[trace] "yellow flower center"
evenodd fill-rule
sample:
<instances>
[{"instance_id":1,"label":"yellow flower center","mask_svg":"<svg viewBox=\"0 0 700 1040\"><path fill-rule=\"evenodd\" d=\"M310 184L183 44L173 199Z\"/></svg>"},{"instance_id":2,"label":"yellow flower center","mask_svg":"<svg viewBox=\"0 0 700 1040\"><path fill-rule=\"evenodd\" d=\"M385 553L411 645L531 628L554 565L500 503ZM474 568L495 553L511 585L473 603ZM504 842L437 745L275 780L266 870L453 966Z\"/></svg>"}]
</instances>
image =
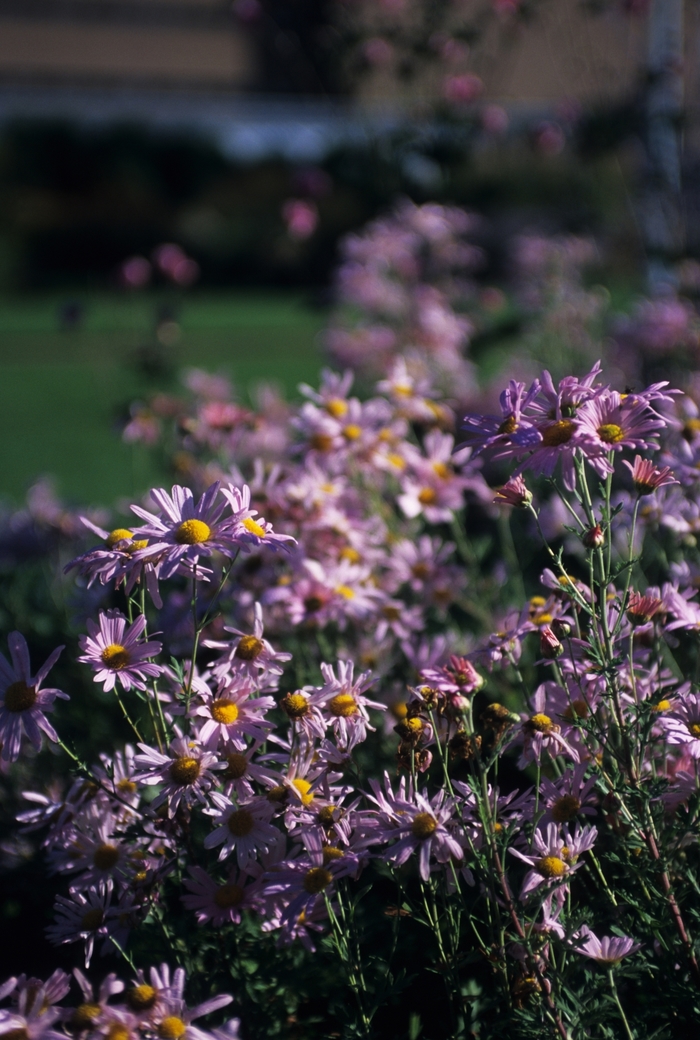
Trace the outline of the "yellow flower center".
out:
<instances>
[{"instance_id":1,"label":"yellow flower center","mask_svg":"<svg viewBox=\"0 0 700 1040\"><path fill-rule=\"evenodd\" d=\"M554 802L552 809L552 818L555 822L560 823L568 822L576 816L581 807L581 803L579 799L572 795L563 795Z\"/></svg>"},{"instance_id":2,"label":"yellow flower center","mask_svg":"<svg viewBox=\"0 0 700 1040\"><path fill-rule=\"evenodd\" d=\"M515 432L518 426L517 422L514 416L510 415L502 422L498 428L498 434L504 435L509 435Z\"/></svg>"},{"instance_id":3,"label":"yellow flower center","mask_svg":"<svg viewBox=\"0 0 700 1040\"><path fill-rule=\"evenodd\" d=\"M229 817L227 823L228 828L232 836L237 837L245 837L254 829L255 823L253 816L247 809L237 809Z\"/></svg>"},{"instance_id":4,"label":"yellow flower center","mask_svg":"<svg viewBox=\"0 0 700 1040\"><path fill-rule=\"evenodd\" d=\"M532 619L534 624L541 626L551 624L552 619L553 619L551 614L547 612L542 613L538 614Z\"/></svg>"},{"instance_id":5,"label":"yellow flower center","mask_svg":"<svg viewBox=\"0 0 700 1040\"><path fill-rule=\"evenodd\" d=\"M353 441L359 439L362 433L362 428L356 424L348 424L343 429L343 436L349 441Z\"/></svg>"},{"instance_id":6,"label":"yellow flower center","mask_svg":"<svg viewBox=\"0 0 700 1040\"><path fill-rule=\"evenodd\" d=\"M394 717L399 721L403 721L407 717L408 709L406 702L398 701L389 705L389 710Z\"/></svg>"},{"instance_id":7,"label":"yellow flower center","mask_svg":"<svg viewBox=\"0 0 700 1040\"><path fill-rule=\"evenodd\" d=\"M133 532L124 528L119 528L112 530L105 540L106 546L110 549L119 542L125 540L129 540L133 538Z\"/></svg>"},{"instance_id":8,"label":"yellow flower center","mask_svg":"<svg viewBox=\"0 0 700 1040\"><path fill-rule=\"evenodd\" d=\"M420 840L424 840L430 837L436 830L438 826L438 822L432 814L427 812L421 812L416 815L411 824L411 831L414 836Z\"/></svg>"},{"instance_id":9,"label":"yellow flower center","mask_svg":"<svg viewBox=\"0 0 700 1040\"><path fill-rule=\"evenodd\" d=\"M672 706L670 700L666 699L662 699L655 705L652 708L653 711L662 713L663 712L670 710L671 706Z\"/></svg>"},{"instance_id":10,"label":"yellow flower center","mask_svg":"<svg viewBox=\"0 0 700 1040\"><path fill-rule=\"evenodd\" d=\"M315 895L324 890L332 881L332 873L323 867L313 867L308 870L304 876L303 885L304 889L308 894Z\"/></svg>"},{"instance_id":11,"label":"yellow flower center","mask_svg":"<svg viewBox=\"0 0 700 1040\"><path fill-rule=\"evenodd\" d=\"M201 520L193 519L189 519L181 523L176 530L174 535L176 543L182 545L192 545L204 543L211 537L211 530L209 526Z\"/></svg>"},{"instance_id":12,"label":"yellow flower center","mask_svg":"<svg viewBox=\"0 0 700 1040\"><path fill-rule=\"evenodd\" d=\"M440 479L447 480L451 474L449 467L444 462L437 461L432 464L432 468L435 473Z\"/></svg>"},{"instance_id":13,"label":"yellow flower center","mask_svg":"<svg viewBox=\"0 0 700 1040\"><path fill-rule=\"evenodd\" d=\"M350 546L346 546L340 551L339 555L340 559L345 559L352 563L359 563L362 558L359 552L354 548Z\"/></svg>"},{"instance_id":14,"label":"yellow flower center","mask_svg":"<svg viewBox=\"0 0 700 1040\"><path fill-rule=\"evenodd\" d=\"M330 435L317 432L310 437L310 447L315 450L324 452L329 451L332 446L333 440Z\"/></svg>"},{"instance_id":15,"label":"yellow flower center","mask_svg":"<svg viewBox=\"0 0 700 1040\"><path fill-rule=\"evenodd\" d=\"M385 618L390 621L394 621L399 620L401 616L401 612L400 608L390 605L388 605L383 608L382 612Z\"/></svg>"},{"instance_id":16,"label":"yellow flower center","mask_svg":"<svg viewBox=\"0 0 700 1040\"><path fill-rule=\"evenodd\" d=\"M700 723L688 723L687 727L690 733L696 738L700 739Z\"/></svg>"},{"instance_id":17,"label":"yellow flower center","mask_svg":"<svg viewBox=\"0 0 700 1040\"><path fill-rule=\"evenodd\" d=\"M136 792L137 788L137 783L128 779L124 778L116 783L116 789L119 793L126 794L132 794Z\"/></svg>"},{"instance_id":18,"label":"yellow flower center","mask_svg":"<svg viewBox=\"0 0 700 1040\"><path fill-rule=\"evenodd\" d=\"M123 646L119 644L110 644L103 649L101 655L101 659L105 666L115 671L124 669L130 663L130 658L129 651Z\"/></svg>"},{"instance_id":19,"label":"yellow flower center","mask_svg":"<svg viewBox=\"0 0 700 1040\"><path fill-rule=\"evenodd\" d=\"M357 713L358 707L353 695L348 693L343 694L341 693L332 698L328 704L328 708L332 715L336 717L349 717Z\"/></svg>"},{"instance_id":20,"label":"yellow flower center","mask_svg":"<svg viewBox=\"0 0 700 1040\"><path fill-rule=\"evenodd\" d=\"M170 775L176 783L183 785L188 785L194 783L199 776L201 771L201 766L199 760L193 757L185 756L180 756L170 766Z\"/></svg>"},{"instance_id":21,"label":"yellow flower center","mask_svg":"<svg viewBox=\"0 0 700 1040\"><path fill-rule=\"evenodd\" d=\"M264 527L253 519L252 517L247 517L243 519L242 523L248 532L260 538L264 538L266 533Z\"/></svg>"},{"instance_id":22,"label":"yellow flower center","mask_svg":"<svg viewBox=\"0 0 700 1040\"><path fill-rule=\"evenodd\" d=\"M542 445L545 447L556 447L568 442L571 438L575 430L575 423L570 420L559 420L546 427L542 432Z\"/></svg>"},{"instance_id":23,"label":"yellow flower center","mask_svg":"<svg viewBox=\"0 0 700 1040\"><path fill-rule=\"evenodd\" d=\"M322 850L323 860L324 864L328 864L329 862L343 858L344 853L340 848L328 845L330 846L324 846Z\"/></svg>"},{"instance_id":24,"label":"yellow flower center","mask_svg":"<svg viewBox=\"0 0 700 1040\"><path fill-rule=\"evenodd\" d=\"M390 452L385 456L388 462L397 469L402 470L406 467L406 461L402 456L395 452Z\"/></svg>"},{"instance_id":25,"label":"yellow flower center","mask_svg":"<svg viewBox=\"0 0 700 1040\"><path fill-rule=\"evenodd\" d=\"M270 802L282 804L287 800L289 793L288 788L284 785L276 785L268 790L266 797Z\"/></svg>"},{"instance_id":26,"label":"yellow flower center","mask_svg":"<svg viewBox=\"0 0 700 1040\"><path fill-rule=\"evenodd\" d=\"M158 994L156 990L151 986L147 984L141 984L129 990L126 996L127 1003L132 1010L137 1011L143 1011L152 1008L156 1002Z\"/></svg>"},{"instance_id":27,"label":"yellow flower center","mask_svg":"<svg viewBox=\"0 0 700 1040\"><path fill-rule=\"evenodd\" d=\"M325 404L326 411L332 416L337 419L343 418L348 413L348 405L345 400L338 398L330 398Z\"/></svg>"},{"instance_id":28,"label":"yellow flower center","mask_svg":"<svg viewBox=\"0 0 700 1040\"><path fill-rule=\"evenodd\" d=\"M107 1040L129 1040L130 1035L129 1028L119 1023L115 1022L110 1025L107 1031L106 1036Z\"/></svg>"},{"instance_id":29,"label":"yellow flower center","mask_svg":"<svg viewBox=\"0 0 700 1040\"><path fill-rule=\"evenodd\" d=\"M102 1012L101 1004L83 1003L74 1010L70 1018L70 1023L73 1028L77 1030L82 1030L91 1027ZM8 1033L4 1033L2 1037L7 1037Z\"/></svg>"},{"instance_id":30,"label":"yellow flower center","mask_svg":"<svg viewBox=\"0 0 700 1040\"><path fill-rule=\"evenodd\" d=\"M423 505L431 505L436 501L437 495L434 489L427 487L420 490L418 494L418 501Z\"/></svg>"},{"instance_id":31,"label":"yellow flower center","mask_svg":"<svg viewBox=\"0 0 700 1040\"><path fill-rule=\"evenodd\" d=\"M9 685L5 691L4 702L4 706L9 712L17 713L25 711L31 708L36 703L37 696L35 687L27 686L24 681L20 680Z\"/></svg>"},{"instance_id":32,"label":"yellow flower center","mask_svg":"<svg viewBox=\"0 0 700 1040\"><path fill-rule=\"evenodd\" d=\"M551 732L554 727L552 720L546 715L541 713L537 713L530 718L527 724L528 728L536 732L547 734Z\"/></svg>"},{"instance_id":33,"label":"yellow flower center","mask_svg":"<svg viewBox=\"0 0 700 1040\"><path fill-rule=\"evenodd\" d=\"M587 718L589 714L589 708L585 701L581 699L575 699L567 707L563 713L563 717L570 721L576 718Z\"/></svg>"},{"instance_id":34,"label":"yellow flower center","mask_svg":"<svg viewBox=\"0 0 700 1040\"><path fill-rule=\"evenodd\" d=\"M103 911L98 908L93 908L85 913L82 917L81 922L81 931L95 931L102 925L104 918Z\"/></svg>"},{"instance_id":35,"label":"yellow flower center","mask_svg":"<svg viewBox=\"0 0 700 1040\"><path fill-rule=\"evenodd\" d=\"M96 868L103 871L111 870L117 863L120 857L120 852L118 847L109 843L102 843L95 851L93 855L93 862Z\"/></svg>"},{"instance_id":36,"label":"yellow flower center","mask_svg":"<svg viewBox=\"0 0 700 1040\"><path fill-rule=\"evenodd\" d=\"M233 752L227 756L227 767L223 775L225 780L236 780L242 778L246 773L248 766L248 761L244 753L238 752Z\"/></svg>"},{"instance_id":37,"label":"yellow flower center","mask_svg":"<svg viewBox=\"0 0 700 1040\"><path fill-rule=\"evenodd\" d=\"M157 1030L160 1040L179 1040L186 1031L186 1025L178 1016L168 1016L159 1023Z\"/></svg>"},{"instance_id":38,"label":"yellow flower center","mask_svg":"<svg viewBox=\"0 0 700 1040\"><path fill-rule=\"evenodd\" d=\"M214 903L221 909L229 909L240 905L244 898L244 890L242 886L231 883L219 886L214 896Z\"/></svg>"},{"instance_id":39,"label":"yellow flower center","mask_svg":"<svg viewBox=\"0 0 700 1040\"><path fill-rule=\"evenodd\" d=\"M355 596L355 592L352 588L345 584L341 584L336 587L335 592L339 595L348 600L352 600Z\"/></svg>"},{"instance_id":40,"label":"yellow flower center","mask_svg":"<svg viewBox=\"0 0 700 1040\"><path fill-rule=\"evenodd\" d=\"M264 649L264 645L262 641L253 635L244 635L240 639L234 656L245 661L252 661L258 658Z\"/></svg>"},{"instance_id":41,"label":"yellow flower center","mask_svg":"<svg viewBox=\"0 0 700 1040\"><path fill-rule=\"evenodd\" d=\"M227 699L220 699L213 702L211 708L211 715L214 720L223 725L227 726L233 724L239 718L239 710L237 704Z\"/></svg>"},{"instance_id":42,"label":"yellow flower center","mask_svg":"<svg viewBox=\"0 0 700 1040\"><path fill-rule=\"evenodd\" d=\"M535 864L535 868L542 877L549 879L563 876L567 871L567 866L563 859L557 856L550 855L537 860Z\"/></svg>"},{"instance_id":43,"label":"yellow flower center","mask_svg":"<svg viewBox=\"0 0 700 1040\"><path fill-rule=\"evenodd\" d=\"M314 799L314 795L311 791L311 783L302 778L298 778L292 781L292 784L298 792L300 796L302 804L306 806L310 805Z\"/></svg>"},{"instance_id":44,"label":"yellow flower center","mask_svg":"<svg viewBox=\"0 0 700 1040\"><path fill-rule=\"evenodd\" d=\"M597 431L601 440L609 444L614 444L618 443L624 439L624 431L619 425L611 423L612 424L603 424L599 426Z\"/></svg>"},{"instance_id":45,"label":"yellow flower center","mask_svg":"<svg viewBox=\"0 0 700 1040\"><path fill-rule=\"evenodd\" d=\"M317 822L322 826L327 828L333 825L335 821L334 813L336 808L332 805L322 806L317 813Z\"/></svg>"},{"instance_id":46,"label":"yellow flower center","mask_svg":"<svg viewBox=\"0 0 700 1040\"><path fill-rule=\"evenodd\" d=\"M308 702L300 692L295 693L289 693L282 698L280 705L289 718L294 719L300 719L307 715L310 709Z\"/></svg>"}]
</instances>

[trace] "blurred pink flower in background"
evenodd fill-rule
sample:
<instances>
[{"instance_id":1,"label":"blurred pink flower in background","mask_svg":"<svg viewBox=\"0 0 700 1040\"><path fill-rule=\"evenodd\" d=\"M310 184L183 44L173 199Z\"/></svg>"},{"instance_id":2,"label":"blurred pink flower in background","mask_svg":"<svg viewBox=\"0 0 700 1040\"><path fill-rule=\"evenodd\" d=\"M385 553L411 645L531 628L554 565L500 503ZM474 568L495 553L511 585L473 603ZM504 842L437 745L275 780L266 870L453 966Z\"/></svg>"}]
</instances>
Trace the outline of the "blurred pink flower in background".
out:
<instances>
[{"instance_id":1,"label":"blurred pink flower in background","mask_svg":"<svg viewBox=\"0 0 700 1040\"><path fill-rule=\"evenodd\" d=\"M313 202L301 199L288 199L282 207L282 217L285 222L289 236L297 240L302 241L312 236L318 225L319 219L318 209Z\"/></svg>"},{"instance_id":2,"label":"blurred pink flower in background","mask_svg":"<svg viewBox=\"0 0 700 1040\"><path fill-rule=\"evenodd\" d=\"M483 82L478 76L472 73L463 73L446 77L443 82L443 95L447 101L456 104L464 104L474 101L483 92Z\"/></svg>"},{"instance_id":3,"label":"blurred pink flower in background","mask_svg":"<svg viewBox=\"0 0 700 1040\"><path fill-rule=\"evenodd\" d=\"M131 289L141 289L145 287L149 284L152 274L152 267L149 261L145 258L141 256L133 256L124 261L120 266L118 274L120 283L125 287Z\"/></svg>"}]
</instances>

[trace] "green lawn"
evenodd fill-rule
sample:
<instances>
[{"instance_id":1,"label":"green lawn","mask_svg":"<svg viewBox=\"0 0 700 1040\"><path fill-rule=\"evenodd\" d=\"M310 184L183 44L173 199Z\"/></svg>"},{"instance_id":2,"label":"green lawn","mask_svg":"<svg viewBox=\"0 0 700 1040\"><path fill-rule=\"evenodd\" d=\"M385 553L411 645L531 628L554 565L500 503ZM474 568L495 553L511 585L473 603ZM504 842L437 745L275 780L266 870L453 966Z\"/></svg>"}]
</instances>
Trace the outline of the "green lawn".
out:
<instances>
[{"instance_id":1,"label":"green lawn","mask_svg":"<svg viewBox=\"0 0 700 1040\"><path fill-rule=\"evenodd\" d=\"M153 348L157 307L174 303L181 331L177 344L158 348L172 374L189 365L227 373L242 392L259 380L275 381L292 394L300 380L316 381L320 359L316 338L323 324L323 315L306 304L300 295L263 292L200 292L177 301L153 294L131 297L115 293L83 295L84 319L79 329L60 329L58 314L66 296L48 295L0 299L0 498L20 502L27 488L39 475L55 475L60 494L76 502L111 504L117 497L138 494L154 473L143 449L122 444L116 428L129 403L156 390L176 388L178 380L174 374L149 378L135 363L140 350Z\"/></svg>"}]
</instances>

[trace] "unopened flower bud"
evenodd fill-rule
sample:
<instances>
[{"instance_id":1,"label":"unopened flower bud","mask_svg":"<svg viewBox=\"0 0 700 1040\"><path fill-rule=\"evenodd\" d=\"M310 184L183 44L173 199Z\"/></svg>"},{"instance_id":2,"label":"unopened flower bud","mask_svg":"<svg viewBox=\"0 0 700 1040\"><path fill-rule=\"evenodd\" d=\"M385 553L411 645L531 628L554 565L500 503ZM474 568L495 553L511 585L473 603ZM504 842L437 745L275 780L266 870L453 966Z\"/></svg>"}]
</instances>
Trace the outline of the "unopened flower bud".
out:
<instances>
[{"instance_id":1,"label":"unopened flower bud","mask_svg":"<svg viewBox=\"0 0 700 1040\"><path fill-rule=\"evenodd\" d=\"M583 534L581 539L584 546L589 549L601 548L605 542L605 536L600 524L596 524L595 526L589 529Z\"/></svg>"},{"instance_id":2,"label":"unopened flower bud","mask_svg":"<svg viewBox=\"0 0 700 1040\"><path fill-rule=\"evenodd\" d=\"M504 486L496 490L496 494L494 498L494 504L511 506L523 508L527 507L532 501L533 496L524 483L522 477L518 476L510 479Z\"/></svg>"},{"instance_id":3,"label":"unopened flower bud","mask_svg":"<svg viewBox=\"0 0 700 1040\"><path fill-rule=\"evenodd\" d=\"M571 632L571 627L568 622L559 618L552 619L551 629L556 638L560 640L569 636Z\"/></svg>"},{"instance_id":4,"label":"unopened flower bud","mask_svg":"<svg viewBox=\"0 0 700 1040\"><path fill-rule=\"evenodd\" d=\"M540 631L540 652L542 657L548 660L553 660L557 658L562 654L564 649L562 644L549 626L545 626Z\"/></svg>"}]
</instances>

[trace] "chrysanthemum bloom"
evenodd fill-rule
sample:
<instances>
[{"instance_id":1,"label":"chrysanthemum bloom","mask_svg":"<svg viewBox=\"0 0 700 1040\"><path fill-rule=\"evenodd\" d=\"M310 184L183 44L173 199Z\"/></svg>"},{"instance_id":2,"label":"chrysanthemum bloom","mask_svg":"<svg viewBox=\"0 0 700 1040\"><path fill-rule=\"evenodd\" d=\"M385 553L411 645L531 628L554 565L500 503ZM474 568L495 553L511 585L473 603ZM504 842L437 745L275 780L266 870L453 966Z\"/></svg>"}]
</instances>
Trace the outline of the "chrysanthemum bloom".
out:
<instances>
[{"instance_id":1,"label":"chrysanthemum bloom","mask_svg":"<svg viewBox=\"0 0 700 1040\"><path fill-rule=\"evenodd\" d=\"M651 408L644 394L623 396L613 390L602 390L582 406L577 415L580 433L585 442L582 451L589 462L601 476L606 476L611 470L606 457L610 451L619 451L626 447L647 450L656 446L655 435L667 425Z\"/></svg>"},{"instance_id":2,"label":"chrysanthemum bloom","mask_svg":"<svg viewBox=\"0 0 700 1040\"><path fill-rule=\"evenodd\" d=\"M216 755L204 749L199 743L180 735L170 743L169 754L164 754L145 744L139 744L142 753L135 757L135 764L141 771L133 778L150 786L156 784L162 785L161 791L151 805L154 810L167 802L169 814L173 816L180 804L190 805L195 801L205 805L207 793L215 781L212 769L223 768L223 764L218 762Z\"/></svg>"},{"instance_id":3,"label":"chrysanthemum bloom","mask_svg":"<svg viewBox=\"0 0 700 1040\"><path fill-rule=\"evenodd\" d=\"M246 675L255 681L258 689L276 688L276 683L267 680L282 675L285 665L293 656L287 652L276 652L270 643L263 637L264 627L261 603L255 603L252 635L226 625L223 630L239 637L232 641L205 640L202 645L208 648L224 650L225 654L211 666L211 673L220 679L236 674Z\"/></svg>"},{"instance_id":4,"label":"chrysanthemum bloom","mask_svg":"<svg viewBox=\"0 0 700 1040\"><path fill-rule=\"evenodd\" d=\"M53 742L58 742L58 736L43 712L53 711L53 704L56 698L69 699L68 695L56 688L40 689L42 682L62 652L63 646L56 648L36 674L32 677L27 643L21 633L14 631L7 637L12 664L0 653L0 741L2 760L14 762L19 756L23 731L38 751L41 746L41 731Z\"/></svg>"},{"instance_id":5,"label":"chrysanthemum bloom","mask_svg":"<svg viewBox=\"0 0 700 1040\"><path fill-rule=\"evenodd\" d=\"M405 863L415 851L418 855L418 867L421 878L425 881L429 879L431 858L441 865L452 860L460 864L464 856L464 851L459 839L455 814L456 800L447 796L443 788L431 799L417 791L409 794L405 799L398 798L391 807L391 817L384 822L380 818L377 828L373 831L372 844L399 839L382 852L382 858L397 865Z\"/></svg>"},{"instance_id":6,"label":"chrysanthemum bloom","mask_svg":"<svg viewBox=\"0 0 700 1040\"><path fill-rule=\"evenodd\" d=\"M199 739L209 749L224 747L243 751L246 747L246 737L261 741L265 739L273 724L265 719L266 714L276 706L273 697L250 698L255 688L251 679L245 675L233 677L229 682L223 681L214 695L201 698L203 702L192 709L192 715L205 720L199 728Z\"/></svg>"},{"instance_id":7,"label":"chrysanthemum bloom","mask_svg":"<svg viewBox=\"0 0 700 1040\"><path fill-rule=\"evenodd\" d=\"M78 969L74 967L73 972L82 992L83 1002L74 1009L68 1021L71 1032L80 1033L87 1029L100 1031L100 1027L105 1025L104 1020L107 1013L116 1011L116 1008L109 1008L107 1003L110 997L122 992L124 988L124 983L118 979L115 973L109 973L100 985L96 993L88 978ZM125 1040L121 1035L112 1040ZM102 1028L102 1036L108 1031Z\"/></svg>"},{"instance_id":8,"label":"chrysanthemum bloom","mask_svg":"<svg viewBox=\"0 0 700 1040\"><path fill-rule=\"evenodd\" d=\"M246 552L262 546L272 550L283 549L290 552L296 545L296 540L291 536L274 532L272 524L259 515L256 510L250 508L250 488L245 484L241 489L230 484L220 490L231 508L232 515L226 522L226 536L231 539L235 547Z\"/></svg>"},{"instance_id":9,"label":"chrysanthemum bloom","mask_svg":"<svg viewBox=\"0 0 700 1040\"><path fill-rule=\"evenodd\" d=\"M533 868L525 876L520 895L521 900L525 899L530 893L543 884L552 885L564 881L583 864L578 861L579 856L594 845L598 828L589 826L579 829L578 824L573 834L565 830L561 831L556 823L547 824L545 835L538 829L533 836L533 854L527 855L510 846L509 852Z\"/></svg>"},{"instance_id":10,"label":"chrysanthemum bloom","mask_svg":"<svg viewBox=\"0 0 700 1040\"><path fill-rule=\"evenodd\" d=\"M36 978L29 978L23 974L16 978L12 977L0 986L0 1000L12 995L14 1007L0 1010L0 1035L10 1040L14 1037L18 1037L22 1040L65 1040L65 1033L53 1031L52 1027L63 1013L63 1009L54 1005L68 993L70 985L69 976L58 968L45 982Z\"/></svg>"},{"instance_id":11,"label":"chrysanthemum bloom","mask_svg":"<svg viewBox=\"0 0 700 1040\"><path fill-rule=\"evenodd\" d=\"M637 455L633 465L624 459L622 463L629 468L636 491L639 496L648 495L660 487L679 483L668 465L658 469L652 462Z\"/></svg>"},{"instance_id":12,"label":"chrysanthemum bloom","mask_svg":"<svg viewBox=\"0 0 700 1040\"><path fill-rule=\"evenodd\" d=\"M308 688L289 692L280 699L279 705L294 727L302 731L310 742L315 738L323 739L328 725L319 707L312 700L314 689Z\"/></svg>"},{"instance_id":13,"label":"chrysanthemum bloom","mask_svg":"<svg viewBox=\"0 0 700 1040\"><path fill-rule=\"evenodd\" d=\"M327 663L321 664L321 671L326 683L313 698L314 705L320 707L332 725L338 743L343 746L347 745L351 736L358 732L360 741L366 739L367 730L374 730L369 721L368 707L385 712L386 705L367 699L363 694L373 682L368 673L362 673L355 681L354 676L354 663L349 661L339 661L337 679L333 667Z\"/></svg>"},{"instance_id":14,"label":"chrysanthemum bloom","mask_svg":"<svg viewBox=\"0 0 700 1040\"><path fill-rule=\"evenodd\" d=\"M97 579L103 585L114 580L115 587L124 584L124 592L128 595L139 581L143 580L155 605L160 609L162 605L158 584L159 564L141 559L134 559L134 554L147 547L149 540L135 538L133 532L126 528L118 528L108 531L99 527L86 518L81 516L81 522L103 540L103 545L90 550L71 561L64 569L64 574L75 568L88 579L88 589Z\"/></svg>"},{"instance_id":15,"label":"chrysanthemum bloom","mask_svg":"<svg viewBox=\"0 0 700 1040\"><path fill-rule=\"evenodd\" d=\"M580 815L596 815L595 776L585 781L585 774L588 767L588 763L582 763L574 768L567 768L561 777L554 781L542 776L540 783L541 803L547 810L539 826L552 822L559 824L569 824Z\"/></svg>"},{"instance_id":16,"label":"chrysanthemum bloom","mask_svg":"<svg viewBox=\"0 0 700 1040\"><path fill-rule=\"evenodd\" d=\"M625 936L605 937L599 938L584 925L579 932L578 940L585 939L583 943L577 943L575 949L579 953L602 964L614 965L620 962L623 958L637 952L643 944L635 943L633 939Z\"/></svg>"},{"instance_id":17,"label":"chrysanthemum bloom","mask_svg":"<svg viewBox=\"0 0 700 1040\"><path fill-rule=\"evenodd\" d=\"M45 930L50 941L56 944L75 942L82 939L85 944L85 964L88 968L97 938L106 939L112 930L117 909L111 906L113 886L109 879L89 888L85 893L75 891L67 898L59 895L55 898L56 922Z\"/></svg>"},{"instance_id":18,"label":"chrysanthemum bloom","mask_svg":"<svg viewBox=\"0 0 700 1040\"><path fill-rule=\"evenodd\" d=\"M575 762L579 761L578 751L561 735L561 727L547 712L547 697L551 688L558 685L554 683L543 683L535 692L532 699L532 713L528 716L522 715L522 725L512 738L515 743L523 742L523 751L519 761L519 768L523 768L530 762L540 762L543 754L547 753L553 758L563 754Z\"/></svg>"},{"instance_id":19,"label":"chrysanthemum bloom","mask_svg":"<svg viewBox=\"0 0 700 1040\"><path fill-rule=\"evenodd\" d=\"M628 600L626 610L627 617L634 626L638 626L648 624L658 613L663 606L663 601L661 598L649 595L643 595L635 591L631 591Z\"/></svg>"},{"instance_id":20,"label":"chrysanthemum bloom","mask_svg":"<svg viewBox=\"0 0 700 1040\"><path fill-rule=\"evenodd\" d=\"M682 746L684 752L688 754L694 759L700 759L700 694L694 693L689 693L674 699L672 711L662 713L658 720L658 726L663 731L666 741L670 744Z\"/></svg>"},{"instance_id":21,"label":"chrysanthemum bloom","mask_svg":"<svg viewBox=\"0 0 700 1040\"><path fill-rule=\"evenodd\" d=\"M207 849L223 845L218 859L222 860L235 851L239 868L245 870L251 860L255 859L256 853L269 851L280 839L281 833L269 823L275 808L266 798L256 798L236 805L223 795L215 793L211 796L213 807L204 811L215 818L216 827L204 840L204 845Z\"/></svg>"},{"instance_id":22,"label":"chrysanthemum bloom","mask_svg":"<svg viewBox=\"0 0 700 1040\"><path fill-rule=\"evenodd\" d=\"M103 682L105 691L113 690L117 680L126 691L133 687L140 690L146 690L146 680L157 677L163 669L147 660L160 654L163 645L157 641L138 642L147 624L145 616L141 614L129 627L126 617L116 610L100 613L98 626L91 619L87 619L88 636L79 636L79 644L84 653L78 660L91 665L96 671L94 682Z\"/></svg>"},{"instance_id":23,"label":"chrysanthemum bloom","mask_svg":"<svg viewBox=\"0 0 700 1040\"><path fill-rule=\"evenodd\" d=\"M159 998L148 1017L148 1022L160 1040L212 1040L211 1034L192 1024L194 1020L230 1004L233 998L227 994L220 994L188 1010L183 997L185 981L185 972L181 969L176 969L171 982L168 965L162 965L161 972L163 977L161 981L153 969L152 974L159 981L153 989Z\"/></svg>"},{"instance_id":24,"label":"chrysanthemum bloom","mask_svg":"<svg viewBox=\"0 0 700 1040\"><path fill-rule=\"evenodd\" d=\"M463 441L473 447L476 455L495 448L497 457L520 454L537 444L540 439L532 419L523 416L523 412L536 396L540 388L539 380L535 380L526 392L525 384L511 380L508 387L500 396L502 416L487 416L476 414L470 414L464 417Z\"/></svg>"},{"instance_id":25,"label":"chrysanthemum bloom","mask_svg":"<svg viewBox=\"0 0 700 1040\"><path fill-rule=\"evenodd\" d=\"M201 557L209 557L215 551L229 557L235 556L237 547L230 533L230 519L221 520L227 506L227 501L217 501L220 488L219 482L214 482L196 503L190 489L175 485L169 495L164 489L152 489L150 495L161 510L160 516L135 505L131 506L132 511L147 522L145 526L135 529L136 537L148 539L148 546L135 554L135 559L151 559L159 561L161 577L170 578L183 565L191 571Z\"/></svg>"},{"instance_id":26,"label":"chrysanthemum bloom","mask_svg":"<svg viewBox=\"0 0 700 1040\"><path fill-rule=\"evenodd\" d=\"M240 923L243 910L251 908L254 904L254 896L259 886L250 875L240 873L233 868L224 882L218 882L199 866L189 867L190 878L183 878L183 884L189 893L180 897L185 908L194 911L199 924L209 923L218 928L227 923Z\"/></svg>"},{"instance_id":27,"label":"chrysanthemum bloom","mask_svg":"<svg viewBox=\"0 0 700 1040\"><path fill-rule=\"evenodd\" d=\"M283 903L282 922L295 920L301 915L312 915L319 904L325 902L325 897L331 895L334 883L341 877L358 874L359 862L356 857L345 854L344 850L330 846L324 848L318 835L306 835L306 854L298 859L283 861L264 877L264 894Z\"/></svg>"}]
</instances>

